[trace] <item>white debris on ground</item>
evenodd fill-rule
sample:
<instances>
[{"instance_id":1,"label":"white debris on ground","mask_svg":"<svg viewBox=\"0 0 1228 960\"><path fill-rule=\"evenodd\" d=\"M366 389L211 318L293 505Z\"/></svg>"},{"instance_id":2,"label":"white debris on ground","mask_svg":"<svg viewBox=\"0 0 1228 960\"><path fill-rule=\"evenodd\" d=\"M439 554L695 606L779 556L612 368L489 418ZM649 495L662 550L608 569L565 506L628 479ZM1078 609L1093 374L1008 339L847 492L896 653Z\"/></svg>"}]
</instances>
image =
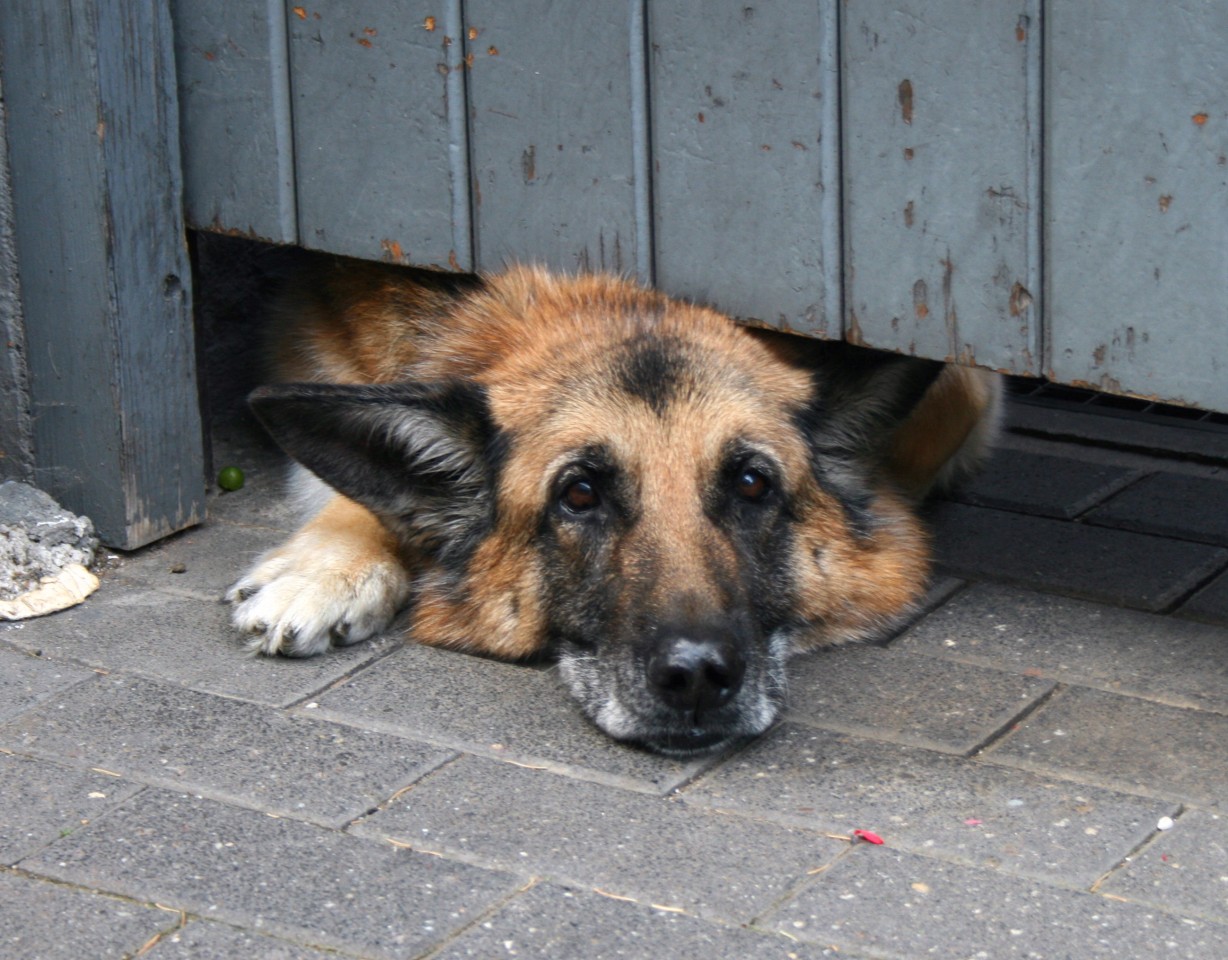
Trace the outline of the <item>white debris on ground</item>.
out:
<instances>
[{"instance_id":1,"label":"white debris on ground","mask_svg":"<svg viewBox=\"0 0 1228 960\"><path fill-rule=\"evenodd\" d=\"M26 484L8 480L0 485L0 619L21 619L53 612L79 603L97 588L98 580L88 569L98 545L91 520L68 512L46 493Z\"/></svg>"}]
</instances>

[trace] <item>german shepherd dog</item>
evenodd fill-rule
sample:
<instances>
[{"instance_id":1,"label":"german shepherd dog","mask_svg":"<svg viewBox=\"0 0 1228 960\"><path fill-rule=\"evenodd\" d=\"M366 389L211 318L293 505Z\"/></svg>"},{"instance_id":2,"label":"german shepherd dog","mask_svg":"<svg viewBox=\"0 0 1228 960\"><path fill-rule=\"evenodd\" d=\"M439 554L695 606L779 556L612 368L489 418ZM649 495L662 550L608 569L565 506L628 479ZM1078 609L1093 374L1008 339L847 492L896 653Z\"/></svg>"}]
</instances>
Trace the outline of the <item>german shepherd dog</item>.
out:
<instances>
[{"instance_id":1,"label":"german shepherd dog","mask_svg":"<svg viewBox=\"0 0 1228 960\"><path fill-rule=\"evenodd\" d=\"M234 622L258 653L308 657L380 632L408 604L408 633L415 641L515 660L547 652L585 715L610 736L678 756L766 730L782 708L788 656L800 650L881 633L912 608L927 579L928 543L912 508L928 491L973 469L993 438L999 394L996 377L980 371L748 328L709 308L669 298L621 278L599 275L564 277L523 266L483 278L331 258L318 258L274 323L271 357L277 384L256 389L250 400L257 417L294 460L315 513L289 540L260 559L230 590Z\"/></svg>"}]
</instances>

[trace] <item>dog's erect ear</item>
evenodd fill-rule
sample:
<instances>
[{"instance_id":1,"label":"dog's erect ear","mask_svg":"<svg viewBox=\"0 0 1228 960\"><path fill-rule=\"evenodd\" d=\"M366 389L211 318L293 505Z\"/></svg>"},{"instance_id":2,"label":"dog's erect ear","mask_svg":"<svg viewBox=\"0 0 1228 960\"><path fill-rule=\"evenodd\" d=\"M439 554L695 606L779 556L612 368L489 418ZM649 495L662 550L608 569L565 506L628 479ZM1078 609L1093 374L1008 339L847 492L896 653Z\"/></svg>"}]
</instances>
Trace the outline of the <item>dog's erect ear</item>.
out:
<instances>
[{"instance_id":1,"label":"dog's erect ear","mask_svg":"<svg viewBox=\"0 0 1228 960\"><path fill-rule=\"evenodd\" d=\"M840 343L823 344L822 362L815 370L815 393L812 403L803 415L806 430L813 444L829 455L866 462L876 461L886 452L892 433L912 412L944 368L942 362L879 352Z\"/></svg>"},{"instance_id":2,"label":"dog's erect ear","mask_svg":"<svg viewBox=\"0 0 1228 960\"><path fill-rule=\"evenodd\" d=\"M355 385L303 384L273 385L259 388L248 398L253 411L284 451L333 488L367 507L408 541L437 555L463 550L486 531L493 517L493 491L498 465L501 436L491 417L484 389L467 381L435 384Z\"/></svg>"},{"instance_id":3,"label":"dog's erect ear","mask_svg":"<svg viewBox=\"0 0 1228 960\"><path fill-rule=\"evenodd\" d=\"M882 353L839 343L826 342L806 349L802 361L813 370L814 390L810 403L796 413L796 421L810 447L815 478L839 497L856 529L869 530L873 524L870 506L873 500L874 478L880 474L890 454L896 429L910 415L942 371L943 363Z\"/></svg>"}]
</instances>

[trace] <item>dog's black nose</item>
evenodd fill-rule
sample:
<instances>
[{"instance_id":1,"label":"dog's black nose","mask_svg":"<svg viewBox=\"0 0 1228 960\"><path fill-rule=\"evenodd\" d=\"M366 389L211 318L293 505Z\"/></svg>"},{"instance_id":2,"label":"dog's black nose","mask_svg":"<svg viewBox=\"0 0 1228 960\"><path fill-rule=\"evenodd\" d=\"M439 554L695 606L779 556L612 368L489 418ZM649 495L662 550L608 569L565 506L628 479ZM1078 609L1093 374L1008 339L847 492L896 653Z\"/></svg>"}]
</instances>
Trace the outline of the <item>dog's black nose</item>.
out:
<instances>
[{"instance_id":1,"label":"dog's black nose","mask_svg":"<svg viewBox=\"0 0 1228 960\"><path fill-rule=\"evenodd\" d=\"M745 661L735 645L727 639L675 636L661 642L647 663L647 680L662 701L672 707L689 712L698 712L722 706L739 691L745 671Z\"/></svg>"}]
</instances>

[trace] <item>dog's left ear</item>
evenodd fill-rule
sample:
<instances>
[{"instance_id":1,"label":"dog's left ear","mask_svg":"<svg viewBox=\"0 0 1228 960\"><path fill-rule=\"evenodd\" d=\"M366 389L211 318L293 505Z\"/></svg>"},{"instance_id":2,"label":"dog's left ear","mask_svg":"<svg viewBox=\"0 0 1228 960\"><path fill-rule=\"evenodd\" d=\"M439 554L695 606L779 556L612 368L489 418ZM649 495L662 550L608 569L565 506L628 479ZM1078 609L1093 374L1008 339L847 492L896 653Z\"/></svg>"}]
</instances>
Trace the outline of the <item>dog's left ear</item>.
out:
<instances>
[{"instance_id":1,"label":"dog's left ear","mask_svg":"<svg viewBox=\"0 0 1228 960\"><path fill-rule=\"evenodd\" d=\"M353 385L291 384L260 387L248 399L258 419L288 454L340 493L366 506L411 544L437 555L460 549L483 533L493 518L493 489L501 434L492 421L484 390L474 383L459 381L439 384Z\"/></svg>"}]
</instances>

